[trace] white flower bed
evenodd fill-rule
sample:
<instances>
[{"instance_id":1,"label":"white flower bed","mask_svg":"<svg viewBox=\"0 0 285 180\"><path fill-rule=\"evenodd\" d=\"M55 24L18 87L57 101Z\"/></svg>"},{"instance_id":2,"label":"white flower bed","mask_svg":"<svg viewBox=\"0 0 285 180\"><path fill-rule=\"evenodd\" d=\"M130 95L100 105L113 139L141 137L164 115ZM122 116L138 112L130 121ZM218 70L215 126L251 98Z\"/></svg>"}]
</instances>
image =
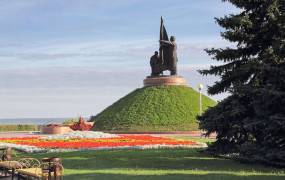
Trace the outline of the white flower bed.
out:
<instances>
[{"instance_id":1,"label":"white flower bed","mask_svg":"<svg viewBox=\"0 0 285 180\"><path fill-rule=\"evenodd\" d=\"M10 147L17 150L30 153L39 152L48 152L48 149L35 147L35 146L24 145L20 145L11 143L8 143L0 142L0 146L3 147Z\"/></svg>"},{"instance_id":2,"label":"white flower bed","mask_svg":"<svg viewBox=\"0 0 285 180\"><path fill-rule=\"evenodd\" d=\"M42 139L48 139L46 140L57 139L67 139L84 138L108 138L119 137L118 135L112 134L96 131L73 131L66 134L49 135L47 136L42 137Z\"/></svg>"},{"instance_id":3,"label":"white flower bed","mask_svg":"<svg viewBox=\"0 0 285 180\"><path fill-rule=\"evenodd\" d=\"M151 149L170 148L203 148L208 146L204 143L200 143L197 145L166 145L160 144L136 146L128 146L108 147L103 147L91 148L71 149L62 149L40 148L33 146L24 145L20 145L9 143L2 143L1 141L0 146L5 147L9 147L25 152L30 153L34 153L53 152L67 152L74 151L93 150L106 150L125 149Z\"/></svg>"}]
</instances>

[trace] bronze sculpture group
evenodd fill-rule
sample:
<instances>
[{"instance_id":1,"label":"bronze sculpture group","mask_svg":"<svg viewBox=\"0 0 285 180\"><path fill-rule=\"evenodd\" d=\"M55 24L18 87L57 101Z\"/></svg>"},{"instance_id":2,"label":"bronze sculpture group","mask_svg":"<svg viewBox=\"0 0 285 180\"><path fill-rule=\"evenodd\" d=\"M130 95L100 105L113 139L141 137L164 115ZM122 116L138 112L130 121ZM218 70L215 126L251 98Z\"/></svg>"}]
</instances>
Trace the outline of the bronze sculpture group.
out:
<instances>
[{"instance_id":1,"label":"bronze sculpture group","mask_svg":"<svg viewBox=\"0 0 285 180\"><path fill-rule=\"evenodd\" d=\"M160 34L160 38L159 43L160 43L159 52L155 51L154 55L150 58L151 74L151 76L158 76L163 75L163 71L168 70L170 71L170 75L177 75L177 60L178 62L177 53L177 47L174 36L171 36L169 41L168 36L165 27L163 23L163 19L161 18Z\"/></svg>"}]
</instances>

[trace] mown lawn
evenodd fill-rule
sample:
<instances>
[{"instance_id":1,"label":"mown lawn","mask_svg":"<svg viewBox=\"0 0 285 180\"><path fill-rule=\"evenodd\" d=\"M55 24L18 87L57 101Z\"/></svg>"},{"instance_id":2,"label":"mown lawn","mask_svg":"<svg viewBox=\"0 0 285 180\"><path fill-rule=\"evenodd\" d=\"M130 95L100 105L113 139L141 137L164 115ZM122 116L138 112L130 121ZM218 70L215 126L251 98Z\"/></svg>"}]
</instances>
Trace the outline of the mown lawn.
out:
<instances>
[{"instance_id":1,"label":"mown lawn","mask_svg":"<svg viewBox=\"0 0 285 180\"><path fill-rule=\"evenodd\" d=\"M186 135L170 135L166 137L168 137L177 139L188 140L202 142L208 144L213 142L217 139L212 138L198 137L193 137Z\"/></svg>"},{"instance_id":2,"label":"mown lawn","mask_svg":"<svg viewBox=\"0 0 285 180\"><path fill-rule=\"evenodd\" d=\"M64 173L65 175L64 179L73 180L83 179L86 180L100 179L113 180L130 180L134 179L143 180L168 180L172 179L185 180L193 179L202 180L245 180L249 179L258 180L285 180L285 169L277 169L255 164L242 164L238 162L226 159L217 158L206 155L199 152L199 149L161 149L157 150L153 149L154 150L108 150L92 151L72 152L41 154L36 154L28 155L37 158L57 156L62 158L65 169ZM19 154L19 158L25 156L28 154Z\"/></svg>"}]
</instances>

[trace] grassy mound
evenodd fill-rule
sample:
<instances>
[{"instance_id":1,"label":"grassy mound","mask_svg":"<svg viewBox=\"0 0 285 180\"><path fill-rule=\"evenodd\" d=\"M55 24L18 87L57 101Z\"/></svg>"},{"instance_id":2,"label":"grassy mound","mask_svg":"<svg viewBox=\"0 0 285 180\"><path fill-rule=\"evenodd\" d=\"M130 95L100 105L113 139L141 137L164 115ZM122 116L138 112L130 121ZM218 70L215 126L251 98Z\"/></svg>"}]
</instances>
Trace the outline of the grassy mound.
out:
<instances>
[{"instance_id":1,"label":"grassy mound","mask_svg":"<svg viewBox=\"0 0 285 180\"><path fill-rule=\"evenodd\" d=\"M197 130L198 126L196 118L199 112L199 93L191 88L190 87L174 86L161 86L159 87L146 87L138 89L125 96L113 104L97 115L92 117L91 120L95 122L93 129L95 130L116 131L135 132L154 131L182 131ZM203 95L202 99L203 105L202 109L205 110L210 106L214 106L216 102Z\"/></svg>"}]
</instances>

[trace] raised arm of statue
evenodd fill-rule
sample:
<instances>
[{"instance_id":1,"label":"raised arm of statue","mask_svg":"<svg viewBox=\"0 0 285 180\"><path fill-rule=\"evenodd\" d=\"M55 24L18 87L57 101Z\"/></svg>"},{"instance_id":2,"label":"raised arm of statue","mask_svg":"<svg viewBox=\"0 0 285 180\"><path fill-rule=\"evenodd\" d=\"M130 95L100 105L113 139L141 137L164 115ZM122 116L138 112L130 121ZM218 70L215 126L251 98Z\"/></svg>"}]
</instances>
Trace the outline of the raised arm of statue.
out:
<instances>
[{"instance_id":1,"label":"raised arm of statue","mask_svg":"<svg viewBox=\"0 0 285 180\"><path fill-rule=\"evenodd\" d=\"M173 43L170 41L162 40L158 41L162 43L162 45L172 45L173 47Z\"/></svg>"}]
</instances>

